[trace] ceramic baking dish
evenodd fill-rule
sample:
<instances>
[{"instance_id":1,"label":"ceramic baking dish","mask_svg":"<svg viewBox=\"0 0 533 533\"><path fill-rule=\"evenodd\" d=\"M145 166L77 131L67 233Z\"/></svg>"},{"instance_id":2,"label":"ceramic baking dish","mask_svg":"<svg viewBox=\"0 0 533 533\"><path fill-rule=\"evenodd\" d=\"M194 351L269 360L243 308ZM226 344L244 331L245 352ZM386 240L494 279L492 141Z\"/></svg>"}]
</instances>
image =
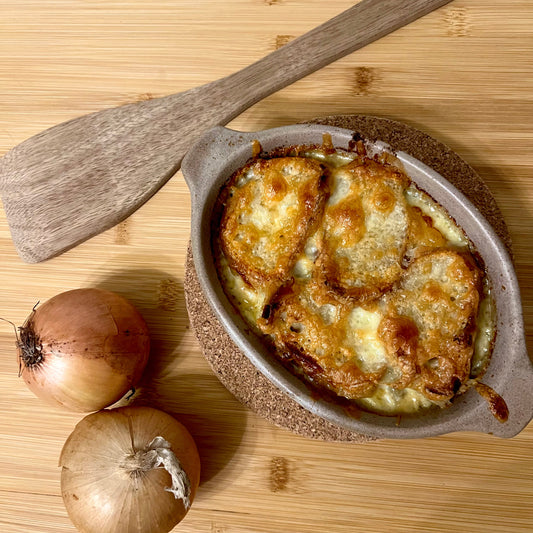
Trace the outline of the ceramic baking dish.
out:
<instances>
[{"instance_id":1,"label":"ceramic baking dish","mask_svg":"<svg viewBox=\"0 0 533 533\"><path fill-rule=\"evenodd\" d=\"M211 219L219 190L228 178L251 158L257 140L265 152L291 145L321 145L325 133L329 134L335 147L347 150L354 135L352 131L328 126L312 124L299 124L256 132L244 133L218 126L205 134L189 151L182 164L182 170L191 193L192 206L191 241L195 267L203 291L218 318L238 347L268 379L307 410L341 427L377 438L418 438L459 431L476 431L510 438L521 431L533 417L533 369L526 347L520 293L512 261L499 237L482 215L465 196L438 173L404 152L394 152L413 181L442 205L465 231L484 261L497 311L497 332L491 361L482 381L503 397L509 409L509 419L502 424L491 413L485 400L472 388L455 399L450 407L418 416L390 417L364 412L354 417L341 406L319 398L300 380L282 366L244 322L227 299L218 280L211 249ZM391 149L377 141L374 145L376 150Z\"/></svg>"}]
</instances>

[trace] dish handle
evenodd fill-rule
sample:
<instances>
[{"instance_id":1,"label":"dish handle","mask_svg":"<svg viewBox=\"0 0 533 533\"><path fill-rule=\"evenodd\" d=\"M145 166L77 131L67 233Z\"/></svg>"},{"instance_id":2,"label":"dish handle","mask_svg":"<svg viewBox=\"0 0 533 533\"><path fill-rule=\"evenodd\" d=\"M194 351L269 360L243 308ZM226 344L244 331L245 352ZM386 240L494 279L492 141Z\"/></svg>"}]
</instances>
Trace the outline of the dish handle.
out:
<instances>
[{"instance_id":1,"label":"dish handle","mask_svg":"<svg viewBox=\"0 0 533 533\"><path fill-rule=\"evenodd\" d=\"M204 134L189 150L182 162L181 169L186 182L192 196L193 206L205 201L206 197L213 189L215 174L229 176L253 156L253 141L254 133L245 133L220 126L216 126ZM223 168L231 158L231 168ZM238 152L237 160L233 157L234 152ZM228 156L231 151L231 157Z\"/></svg>"},{"instance_id":2,"label":"dish handle","mask_svg":"<svg viewBox=\"0 0 533 533\"><path fill-rule=\"evenodd\" d=\"M496 391L506 403L509 413L508 421L500 422L488 407L486 400L479 401L478 409L472 410L463 422L465 431L473 430L504 438L510 438L515 436L523 430L533 418L533 365L527 352L525 338L522 338L516 349L521 351L521 357L516 358L503 385L504 389ZM491 381L488 377L487 380L481 379L481 383L491 387Z\"/></svg>"}]
</instances>

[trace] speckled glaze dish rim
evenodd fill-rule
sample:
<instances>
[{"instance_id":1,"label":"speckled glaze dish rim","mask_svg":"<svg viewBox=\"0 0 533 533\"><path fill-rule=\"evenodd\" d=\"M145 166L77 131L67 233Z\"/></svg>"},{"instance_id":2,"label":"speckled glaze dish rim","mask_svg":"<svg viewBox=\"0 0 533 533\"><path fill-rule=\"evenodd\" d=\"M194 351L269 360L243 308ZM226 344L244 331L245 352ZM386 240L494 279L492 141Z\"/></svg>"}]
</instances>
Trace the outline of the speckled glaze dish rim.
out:
<instances>
[{"instance_id":1,"label":"speckled glaze dish rim","mask_svg":"<svg viewBox=\"0 0 533 533\"><path fill-rule=\"evenodd\" d=\"M218 194L226 180L253 156L253 141L259 141L265 153L284 146L321 144L325 133L329 134L335 147L347 150L355 134L350 130L318 124L299 124L254 132L241 132L222 127L215 127L200 138L184 158L181 168L191 194L191 244L196 272L205 297L233 341L259 371L276 386L308 411L340 427L372 437L398 439L419 438L461 431L475 431L507 438L517 435L533 418L533 367L527 352L519 287L512 262L505 247L491 226L467 197L438 173L405 152L393 152L414 182L443 206L464 230L484 261L497 311L497 332L490 364L482 380L504 398L509 408L509 420L504 423L499 422L491 413L485 400L472 388L455 399L450 407L417 416L402 417L399 423L397 418L362 412L356 418L341 406L319 398L299 379L282 366L244 322L227 299L219 282L211 251L211 219ZM378 141L375 149L392 151L388 146Z\"/></svg>"}]
</instances>

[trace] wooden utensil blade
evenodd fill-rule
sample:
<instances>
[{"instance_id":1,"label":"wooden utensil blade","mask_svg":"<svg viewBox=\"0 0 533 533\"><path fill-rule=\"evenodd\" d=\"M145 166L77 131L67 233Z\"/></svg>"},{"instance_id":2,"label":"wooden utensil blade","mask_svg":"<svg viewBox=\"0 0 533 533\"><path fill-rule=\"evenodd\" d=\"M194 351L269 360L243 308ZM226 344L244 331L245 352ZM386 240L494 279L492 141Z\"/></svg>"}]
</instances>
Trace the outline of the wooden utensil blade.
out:
<instances>
[{"instance_id":1,"label":"wooden utensil blade","mask_svg":"<svg viewBox=\"0 0 533 533\"><path fill-rule=\"evenodd\" d=\"M201 133L213 126L227 123L236 111L224 106L205 107L215 89L213 83L179 94L96 112L53 127L16 146L0 160L0 192L15 247L23 260L32 264L51 258L112 227L129 216L152 196L177 171L188 148Z\"/></svg>"}]
</instances>

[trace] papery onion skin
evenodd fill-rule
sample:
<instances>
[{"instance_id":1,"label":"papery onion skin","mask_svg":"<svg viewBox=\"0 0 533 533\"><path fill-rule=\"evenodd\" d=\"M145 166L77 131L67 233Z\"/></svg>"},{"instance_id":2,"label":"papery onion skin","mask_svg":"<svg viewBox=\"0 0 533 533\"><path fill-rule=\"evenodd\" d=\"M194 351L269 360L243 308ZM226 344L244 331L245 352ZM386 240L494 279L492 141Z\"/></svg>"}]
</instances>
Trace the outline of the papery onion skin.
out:
<instances>
[{"instance_id":1,"label":"papery onion skin","mask_svg":"<svg viewBox=\"0 0 533 533\"><path fill-rule=\"evenodd\" d=\"M95 288L84 288L63 292L53 297L35 309L20 330L18 355L23 379L34 394L49 403L79 412L91 412L107 407L119 400L139 381L149 358L150 343L147 325L139 311L127 300L116 293Z\"/></svg>"},{"instance_id":2,"label":"papery onion skin","mask_svg":"<svg viewBox=\"0 0 533 533\"><path fill-rule=\"evenodd\" d=\"M166 533L185 517L188 511L182 501L164 489L171 486L171 477L164 468L156 468L138 475L128 473L122 466L126 457L136 451L142 450L157 436L161 436L170 443L172 449L189 479L191 488L190 501L193 502L200 480L200 459L194 440L186 428L172 416L160 410L149 407L130 406L106 410L88 415L79 423L67 440L60 455L59 465L62 469L61 478L61 492L70 519L82 533Z\"/></svg>"}]
</instances>

